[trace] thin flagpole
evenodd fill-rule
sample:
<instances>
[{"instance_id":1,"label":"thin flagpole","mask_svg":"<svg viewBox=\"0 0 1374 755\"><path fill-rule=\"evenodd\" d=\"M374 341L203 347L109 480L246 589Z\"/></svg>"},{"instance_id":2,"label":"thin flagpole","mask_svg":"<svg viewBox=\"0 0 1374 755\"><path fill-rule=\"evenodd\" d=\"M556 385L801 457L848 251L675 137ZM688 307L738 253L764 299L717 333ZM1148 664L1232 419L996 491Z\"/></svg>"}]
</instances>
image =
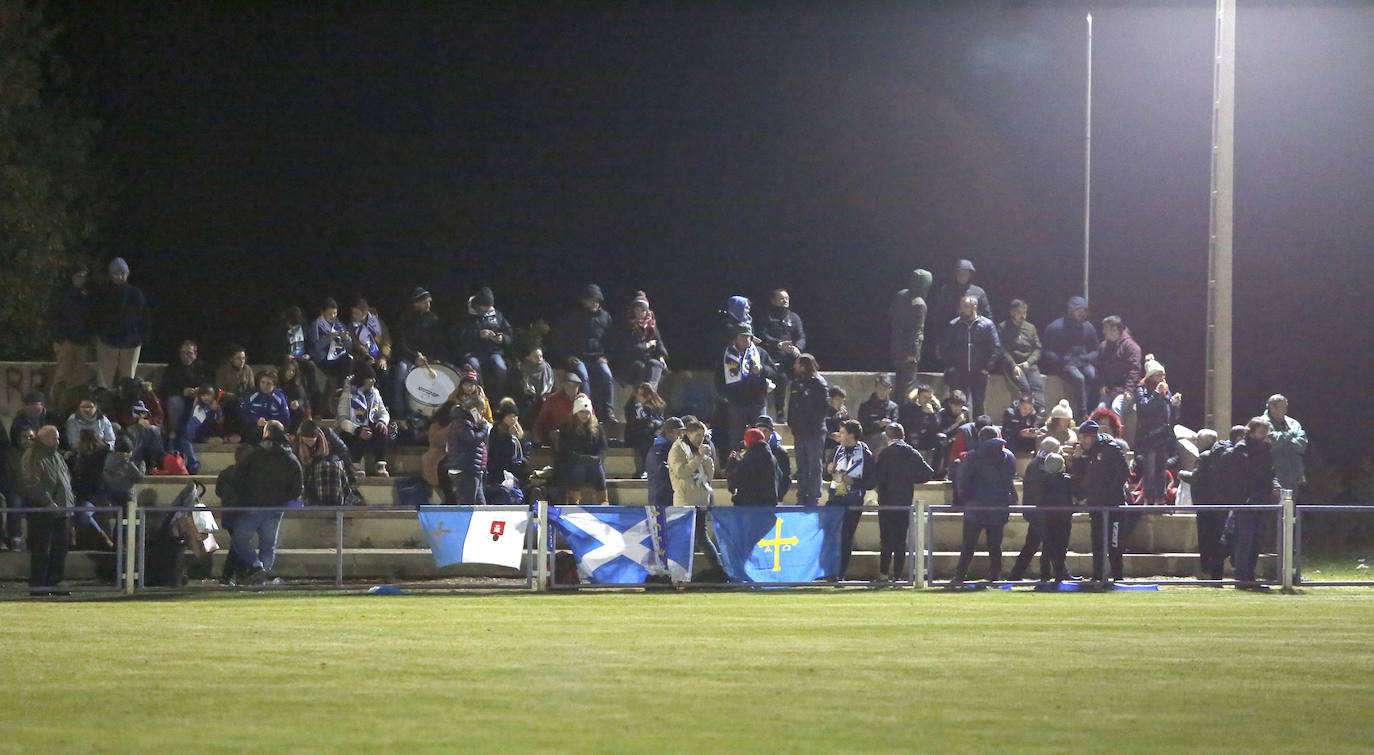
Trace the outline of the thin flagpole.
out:
<instances>
[{"instance_id":1,"label":"thin flagpole","mask_svg":"<svg viewBox=\"0 0 1374 755\"><path fill-rule=\"evenodd\" d=\"M1091 168L1092 112L1092 53L1093 41L1092 16L1090 12L1086 17L1087 30L1086 35L1086 83L1084 161L1084 216L1083 239L1083 275L1082 294L1085 298L1089 298L1090 251Z\"/></svg>"}]
</instances>

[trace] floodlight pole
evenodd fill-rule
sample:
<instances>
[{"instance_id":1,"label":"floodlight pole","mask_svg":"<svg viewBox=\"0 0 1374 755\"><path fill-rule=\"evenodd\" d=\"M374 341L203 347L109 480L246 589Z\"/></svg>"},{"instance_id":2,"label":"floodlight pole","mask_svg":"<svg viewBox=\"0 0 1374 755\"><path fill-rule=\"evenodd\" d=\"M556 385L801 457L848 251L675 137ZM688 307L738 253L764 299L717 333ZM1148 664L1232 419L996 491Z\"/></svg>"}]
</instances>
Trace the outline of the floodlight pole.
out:
<instances>
[{"instance_id":1,"label":"floodlight pole","mask_svg":"<svg viewBox=\"0 0 1374 755\"><path fill-rule=\"evenodd\" d=\"M1204 425L1225 434L1231 426L1232 397L1233 231L1233 197L1235 84L1235 0L1217 0L1214 45L1214 93L1212 115L1211 177L1207 305L1205 410Z\"/></svg>"},{"instance_id":2,"label":"floodlight pole","mask_svg":"<svg viewBox=\"0 0 1374 755\"><path fill-rule=\"evenodd\" d=\"M1084 185L1083 268L1082 294L1085 299L1089 297L1090 221L1091 183L1092 94L1092 49L1093 45L1092 24L1092 16L1090 12L1086 17L1086 84L1084 157Z\"/></svg>"}]
</instances>

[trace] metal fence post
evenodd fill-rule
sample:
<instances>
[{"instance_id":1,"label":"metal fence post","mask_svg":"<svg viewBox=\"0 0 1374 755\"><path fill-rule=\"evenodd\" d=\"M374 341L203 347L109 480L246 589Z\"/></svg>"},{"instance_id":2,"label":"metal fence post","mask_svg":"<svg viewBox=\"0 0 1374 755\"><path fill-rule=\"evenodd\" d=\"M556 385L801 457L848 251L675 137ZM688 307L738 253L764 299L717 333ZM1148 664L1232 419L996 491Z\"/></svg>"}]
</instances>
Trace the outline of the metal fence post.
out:
<instances>
[{"instance_id":1,"label":"metal fence post","mask_svg":"<svg viewBox=\"0 0 1374 755\"><path fill-rule=\"evenodd\" d=\"M336 511L336 586L342 587L344 582L344 566L343 561L344 539L344 517L342 511Z\"/></svg>"},{"instance_id":2,"label":"metal fence post","mask_svg":"<svg viewBox=\"0 0 1374 755\"><path fill-rule=\"evenodd\" d=\"M549 562L548 502L542 500L537 502L537 518L538 536L536 544L536 577L534 590L538 592L548 591Z\"/></svg>"},{"instance_id":3,"label":"metal fence post","mask_svg":"<svg viewBox=\"0 0 1374 755\"><path fill-rule=\"evenodd\" d=\"M132 595L135 589L135 581L137 577L137 556L136 523L138 519L138 506L136 501L132 496L126 504L124 528L124 562L123 589L125 595Z\"/></svg>"},{"instance_id":4,"label":"metal fence post","mask_svg":"<svg viewBox=\"0 0 1374 755\"><path fill-rule=\"evenodd\" d=\"M925 535L925 520L927 513L925 504L921 499L917 499L910 515L912 520L909 528L912 533L912 538L910 561L912 584L914 588L921 589L925 587L927 578L925 571L926 558L925 553L927 545Z\"/></svg>"},{"instance_id":5,"label":"metal fence post","mask_svg":"<svg viewBox=\"0 0 1374 755\"><path fill-rule=\"evenodd\" d=\"M1295 558L1295 507L1292 489L1282 489L1280 495L1280 500L1282 507L1281 518L1282 526L1280 560L1281 578L1283 591L1288 592L1292 591L1293 585Z\"/></svg>"}]
</instances>

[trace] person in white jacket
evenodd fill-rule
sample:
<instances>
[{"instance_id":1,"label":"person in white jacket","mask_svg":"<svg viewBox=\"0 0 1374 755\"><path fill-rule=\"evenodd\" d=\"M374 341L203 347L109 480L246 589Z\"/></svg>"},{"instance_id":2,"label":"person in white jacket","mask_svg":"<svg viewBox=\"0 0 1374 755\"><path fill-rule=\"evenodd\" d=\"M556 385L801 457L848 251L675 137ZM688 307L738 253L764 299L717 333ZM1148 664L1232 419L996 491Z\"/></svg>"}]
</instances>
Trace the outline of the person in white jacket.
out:
<instances>
[{"instance_id":1,"label":"person in white jacket","mask_svg":"<svg viewBox=\"0 0 1374 755\"><path fill-rule=\"evenodd\" d=\"M376 374L370 365L361 364L355 371L339 401L336 412L337 428L348 446L352 461L356 464L363 462L367 454L374 456L374 474L378 476L389 476L386 467L386 457L392 436L389 412L376 386Z\"/></svg>"}]
</instances>

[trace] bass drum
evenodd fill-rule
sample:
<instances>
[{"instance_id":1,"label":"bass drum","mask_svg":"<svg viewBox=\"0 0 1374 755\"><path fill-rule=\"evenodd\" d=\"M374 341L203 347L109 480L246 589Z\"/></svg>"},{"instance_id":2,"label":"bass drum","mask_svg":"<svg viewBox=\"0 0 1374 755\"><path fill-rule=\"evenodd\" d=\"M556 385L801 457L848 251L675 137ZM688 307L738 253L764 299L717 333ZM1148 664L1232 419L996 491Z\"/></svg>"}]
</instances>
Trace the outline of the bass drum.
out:
<instances>
[{"instance_id":1,"label":"bass drum","mask_svg":"<svg viewBox=\"0 0 1374 755\"><path fill-rule=\"evenodd\" d=\"M406 377L405 386L410 412L429 418L447 399L459 384L459 373L445 365L431 364L426 367L414 367Z\"/></svg>"}]
</instances>

